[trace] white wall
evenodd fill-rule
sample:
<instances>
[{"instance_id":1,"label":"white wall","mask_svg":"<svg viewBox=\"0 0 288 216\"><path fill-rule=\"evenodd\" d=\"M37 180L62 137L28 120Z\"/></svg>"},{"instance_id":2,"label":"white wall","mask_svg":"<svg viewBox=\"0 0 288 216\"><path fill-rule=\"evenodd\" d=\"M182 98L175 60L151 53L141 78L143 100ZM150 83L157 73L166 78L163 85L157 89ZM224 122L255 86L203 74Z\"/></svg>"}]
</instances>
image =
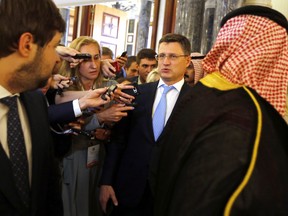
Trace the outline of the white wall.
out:
<instances>
[{"instance_id":1,"label":"white wall","mask_svg":"<svg viewBox=\"0 0 288 216\"><path fill-rule=\"evenodd\" d=\"M272 0L272 5L273 9L277 10L286 16L287 20L288 18L288 1L286 0Z\"/></svg>"}]
</instances>

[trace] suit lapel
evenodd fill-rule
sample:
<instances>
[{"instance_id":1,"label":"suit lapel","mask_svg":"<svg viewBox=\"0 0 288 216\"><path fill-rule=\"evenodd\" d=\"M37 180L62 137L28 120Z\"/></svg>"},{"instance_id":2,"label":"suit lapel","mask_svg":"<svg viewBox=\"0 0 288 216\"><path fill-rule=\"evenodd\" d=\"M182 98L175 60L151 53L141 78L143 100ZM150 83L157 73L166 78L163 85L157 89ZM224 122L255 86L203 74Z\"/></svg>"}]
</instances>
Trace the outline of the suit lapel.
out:
<instances>
[{"instance_id":1,"label":"suit lapel","mask_svg":"<svg viewBox=\"0 0 288 216\"><path fill-rule=\"evenodd\" d=\"M9 200L10 204L16 208L20 212L25 212L25 208L19 195L14 182L13 177L14 179L13 174L10 160L8 158L1 145L0 150L0 167L2 174L1 178L0 179L0 189L4 196Z\"/></svg>"},{"instance_id":2,"label":"suit lapel","mask_svg":"<svg viewBox=\"0 0 288 216\"><path fill-rule=\"evenodd\" d=\"M146 94L143 98L147 115L146 118L147 124L146 124L148 128L147 129L147 130L149 134L149 137L153 143L154 141L154 135L152 121L152 115L153 105L155 97L158 84L158 82L154 82L152 83L144 84L146 88L145 89L145 94Z\"/></svg>"},{"instance_id":3,"label":"suit lapel","mask_svg":"<svg viewBox=\"0 0 288 216\"><path fill-rule=\"evenodd\" d=\"M28 92L21 94L21 98L26 111L29 123L31 136L32 154L32 169L31 192L32 190L31 197L32 202L31 211L33 216L37 208L38 198L39 194L37 193L42 190L38 188L41 187L41 183L39 179L38 180L41 171L39 169L43 169L43 167L41 168L41 163L38 162L41 161L42 152L46 150L42 147L42 143L45 142L45 137L41 137L42 133L42 130L49 130L49 128L43 128L44 124L43 121L46 117L43 114L43 106L45 106L45 102L44 97L40 96L40 92ZM41 104L41 98L44 101ZM40 124L43 127L39 127Z\"/></svg>"},{"instance_id":4,"label":"suit lapel","mask_svg":"<svg viewBox=\"0 0 288 216\"><path fill-rule=\"evenodd\" d=\"M0 189L1 191L13 206L20 212L25 212L26 210L19 195L13 179L13 173L10 160L7 156L1 144L0 146L0 165L1 171L3 174L0 179ZM21 93L20 98L27 113L27 110L26 105L23 100L23 96Z\"/></svg>"},{"instance_id":5,"label":"suit lapel","mask_svg":"<svg viewBox=\"0 0 288 216\"><path fill-rule=\"evenodd\" d=\"M190 91L188 90L192 88L185 82L184 83L179 94L179 96L176 102L175 107L177 105L179 101L182 101L180 99L188 92L186 91Z\"/></svg>"}]
</instances>

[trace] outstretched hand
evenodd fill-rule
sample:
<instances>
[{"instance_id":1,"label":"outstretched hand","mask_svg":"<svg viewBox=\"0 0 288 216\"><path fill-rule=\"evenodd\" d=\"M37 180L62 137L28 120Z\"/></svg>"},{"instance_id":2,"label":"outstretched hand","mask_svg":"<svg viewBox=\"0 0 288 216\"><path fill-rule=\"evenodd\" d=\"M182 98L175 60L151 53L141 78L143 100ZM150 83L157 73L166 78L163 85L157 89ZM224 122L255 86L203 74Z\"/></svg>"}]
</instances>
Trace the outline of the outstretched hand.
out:
<instances>
[{"instance_id":1,"label":"outstretched hand","mask_svg":"<svg viewBox=\"0 0 288 216\"><path fill-rule=\"evenodd\" d=\"M57 46L56 49L56 51L60 57L60 58L69 62L70 62L70 66L71 68L75 68L79 63L83 61L83 59L74 59L73 56L76 56L74 55L81 53L75 49L69 47L61 46Z\"/></svg>"},{"instance_id":2,"label":"outstretched hand","mask_svg":"<svg viewBox=\"0 0 288 216\"><path fill-rule=\"evenodd\" d=\"M67 88L73 84L73 83L69 77L66 77L59 74L55 74L54 76L53 74L50 84L50 88L57 89L61 88L59 89Z\"/></svg>"},{"instance_id":3,"label":"outstretched hand","mask_svg":"<svg viewBox=\"0 0 288 216\"><path fill-rule=\"evenodd\" d=\"M115 61L117 61L121 68L125 66L123 65L125 65L127 61L127 57L125 57L127 56L123 57L120 56L116 58Z\"/></svg>"},{"instance_id":4,"label":"outstretched hand","mask_svg":"<svg viewBox=\"0 0 288 216\"><path fill-rule=\"evenodd\" d=\"M110 98L109 96L105 95L106 100L103 100L101 97L101 95L105 93L107 89L108 88L99 88L97 89L88 91L84 96L79 99L79 101L80 109L83 110L89 107L98 107L102 105L106 104L110 102L113 96Z\"/></svg>"},{"instance_id":5,"label":"outstretched hand","mask_svg":"<svg viewBox=\"0 0 288 216\"><path fill-rule=\"evenodd\" d=\"M134 107L129 106L125 106L125 104L121 103L123 104L114 104L108 108L103 109L97 112L97 117L100 123L111 123L120 121L122 118L127 116L128 115L127 112L134 109Z\"/></svg>"},{"instance_id":6,"label":"outstretched hand","mask_svg":"<svg viewBox=\"0 0 288 216\"><path fill-rule=\"evenodd\" d=\"M104 59L106 60L101 60L101 66L102 72L105 77L112 78L116 76L115 74L116 70L111 63L114 62L112 59Z\"/></svg>"},{"instance_id":7,"label":"outstretched hand","mask_svg":"<svg viewBox=\"0 0 288 216\"><path fill-rule=\"evenodd\" d=\"M74 56L79 53L80 53L80 52L72 48L63 46L57 46L56 48L56 52L57 52L61 59L71 62L75 62L76 60L77 59L73 59L73 55Z\"/></svg>"},{"instance_id":8,"label":"outstretched hand","mask_svg":"<svg viewBox=\"0 0 288 216\"><path fill-rule=\"evenodd\" d=\"M135 97L126 93L122 92L123 89L132 89L135 87L131 85L117 84L117 88L114 92L114 100L119 103L130 104L131 104L131 103L135 98Z\"/></svg>"}]
</instances>

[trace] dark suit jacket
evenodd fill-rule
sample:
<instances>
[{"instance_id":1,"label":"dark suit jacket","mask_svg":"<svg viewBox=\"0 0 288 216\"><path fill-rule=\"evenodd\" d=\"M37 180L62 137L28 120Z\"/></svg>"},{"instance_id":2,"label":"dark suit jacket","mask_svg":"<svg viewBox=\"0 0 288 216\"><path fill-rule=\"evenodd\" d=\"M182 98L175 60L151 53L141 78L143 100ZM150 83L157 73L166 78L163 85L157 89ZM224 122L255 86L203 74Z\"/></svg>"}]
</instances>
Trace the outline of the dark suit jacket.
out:
<instances>
[{"instance_id":1,"label":"dark suit jacket","mask_svg":"<svg viewBox=\"0 0 288 216\"><path fill-rule=\"evenodd\" d=\"M17 192L16 186L13 182L13 175L10 162L3 149L0 145L0 169L1 173L0 182L0 216L22 215L45 216L59 216L63 214L60 186L60 177L57 166L54 159L53 152L53 146L49 126L46 101L43 95L39 92L28 92L20 95L21 100L25 108L28 117L31 134L32 146L32 172L31 195L31 212L27 212Z\"/></svg>"},{"instance_id":2,"label":"dark suit jacket","mask_svg":"<svg viewBox=\"0 0 288 216\"><path fill-rule=\"evenodd\" d=\"M60 123L68 123L76 120L75 114L74 113L72 101L68 101L70 102L67 102L55 105L50 105L48 108L48 110L49 120L51 124Z\"/></svg>"},{"instance_id":3,"label":"dark suit jacket","mask_svg":"<svg viewBox=\"0 0 288 216\"><path fill-rule=\"evenodd\" d=\"M53 89L49 89L45 95L49 104L48 111L49 120L50 124L53 129L52 135L54 143L55 156L60 159L69 151L71 144L71 136L69 135L58 134L53 131L60 132L62 132L62 128L60 128L59 125L62 127L63 125L61 124L65 124L71 122L76 121L76 118L74 112L73 105L73 101L71 101L59 104L55 104L55 98L57 90Z\"/></svg>"},{"instance_id":4,"label":"dark suit jacket","mask_svg":"<svg viewBox=\"0 0 288 216\"><path fill-rule=\"evenodd\" d=\"M134 110L128 113L128 117L123 118L119 123L115 125L112 136L112 142L106 146L107 150L103 172L100 184L105 185L112 185L116 193L120 205L125 206L136 206L139 202L144 192L146 186L151 153L155 145L152 123L152 110L158 82L144 84L139 86L140 95L136 97L135 101L137 104ZM175 107L183 95L190 87L184 83L177 101Z\"/></svg>"},{"instance_id":5,"label":"dark suit jacket","mask_svg":"<svg viewBox=\"0 0 288 216\"><path fill-rule=\"evenodd\" d=\"M57 90L53 89L49 89L46 94L46 97L49 104L48 112L50 124L63 123L68 123L76 120L75 114L74 113L72 101L67 102L55 105L55 98Z\"/></svg>"},{"instance_id":6,"label":"dark suit jacket","mask_svg":"<svg viewBox=\"0 0 288 216\"><path fill-rule=\"evenodd\" d=\"M151 181L154 194L154 216L161 216L218 216L223 215L229 199L246 177L247 183L239 193L231 209L231 216L254 215L288 215L288 160L287 156L288 128L286 123L274 108L254 91L250 89L258 104L261 112L257 112L256 106L251 98L243 88L221 91L215 88L208 88L199 81L174 110L174 115L170 117L170 121L162 135L162 140L156 144L155 150L151 160ZM260 135L258 149L255 143L256 135ZM256 159L255 167L251 166L252 158ZM252 168L251 176L248 175L248 165ZM251 152L257 152L253 158Z\"/></svg>"}]
</instances>

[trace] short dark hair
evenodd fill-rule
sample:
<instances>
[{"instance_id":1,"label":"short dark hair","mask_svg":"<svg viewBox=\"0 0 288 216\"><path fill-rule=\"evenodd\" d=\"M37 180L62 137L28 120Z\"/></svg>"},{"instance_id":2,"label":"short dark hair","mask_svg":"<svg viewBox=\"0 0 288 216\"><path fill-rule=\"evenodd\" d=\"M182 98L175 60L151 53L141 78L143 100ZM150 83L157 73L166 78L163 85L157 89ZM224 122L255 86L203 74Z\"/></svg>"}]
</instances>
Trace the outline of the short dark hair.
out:
<instances>
[{"instance_id":1,"label":"short dark hair","mask_svg":"<svg viewBox=\"0 0 288 216\"><path fill-rule=\"evenodd\" d=\"M113 52L110 48L106 47L102 47L102 56L105 55L112 57L111 58L112 60L114 55Z\"/></svg>"},{"instance_id":2,"label":"short dark hair","mask_svg":"<svg viewBox=\"0 0 288 216\"><path fill-rule=\"evenodd\" d=\"M155 60L155 55L157 54L153 49L149 49L145 48L146 49L141 49L138 53L136 59L136 61L139 66L141 59L144 59Z\"/></svg>"},{"instance_id":3,"label":"short dark hair","mask_svg":"<svg viewBox=\"0 0 288 216\"><path fill-rule=\"evenodd\" d=\"M127 59L125 66L125 68L129 68L133 62L136 62L136 56L129 56Z\"/></svg>"},{"instance_id":4,"label":"short dark hair","mask_svg":"<svg viewBox=\"0 0 288 216\"><path fill-rule=\"evenodd\" d=\"M55 4L52 0L0 0L0 58L5 57L9 55L15 51L18 47L18 42L20 37L23 33L28 32L32 34L35 43L41 47L43 47L50 42L57 32L57 31L61 33L65 32L66 25L58 9Z\"/></svg>"},{"instance_id":5,"label":"short dark hair","mask_svg":"<svg viewBox=\"0 0 288 216\"><path fill-rule=\"evenodd\" d=\"M168 33L161 38L159 42L159 46L162 43L170 43L175 42L179 43L182 48L185 55L190 55L191 51L191 44L188 38L180 34Z\"/></svg>"}]
</instances>

